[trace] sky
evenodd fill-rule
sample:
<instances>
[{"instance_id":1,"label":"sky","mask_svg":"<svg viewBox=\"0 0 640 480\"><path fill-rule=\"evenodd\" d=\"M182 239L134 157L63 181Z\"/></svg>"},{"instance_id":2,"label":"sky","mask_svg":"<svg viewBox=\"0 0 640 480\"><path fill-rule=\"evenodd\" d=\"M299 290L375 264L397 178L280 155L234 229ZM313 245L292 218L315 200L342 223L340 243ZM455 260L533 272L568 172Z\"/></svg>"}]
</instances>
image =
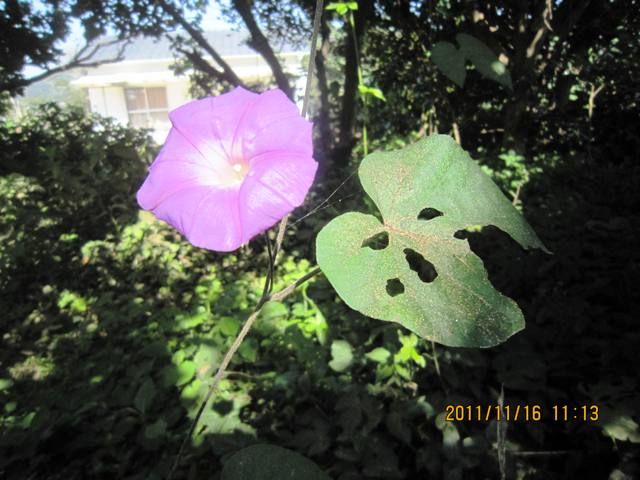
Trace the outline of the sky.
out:
<instances>
[{"instance_id":1,"label":"sky","mask_svg":"<svg viewBox=\"0 0 640 480\"><path fill-rule=\"evenodd\" d=\"M202 27L205 30L211 30L230 29L232 26L224 21L220 11L216 2L212 2L208 7L203 18ZM75 48L83 45L83 30L79 21L73 20L71 26L70 33L63 45L64 51L71 51Z\"/></svg>"},{"instance_id":2,"label":"sky","mask_svg":"<svg viewBox=\"0 0 640 480\"><path fill-rule=\"evenodd\" d=\"M84 39L82 26L78 20L73 20L70 25L70 33L61 45L61 49L69 55L71 55L84 45ZM231 29L232 26L224 21L216 2L212 2L208 7L203 18L202 27L205 30L210 30ZM37 67L29 66L24 68L24 73L27 78L41 73L43 70ZM44 7L40 1L34 1L34 5Z\"/></svg>"}]
</instances>

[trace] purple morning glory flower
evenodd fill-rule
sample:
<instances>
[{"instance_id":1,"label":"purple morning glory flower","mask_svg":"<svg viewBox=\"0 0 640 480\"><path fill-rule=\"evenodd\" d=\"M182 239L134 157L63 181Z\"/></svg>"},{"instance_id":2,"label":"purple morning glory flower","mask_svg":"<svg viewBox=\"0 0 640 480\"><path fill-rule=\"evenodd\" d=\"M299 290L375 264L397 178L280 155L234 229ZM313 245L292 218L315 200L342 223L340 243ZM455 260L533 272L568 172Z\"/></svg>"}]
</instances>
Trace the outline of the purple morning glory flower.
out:
<instances>
[{"instance_id":1,"label":"purple morning glory flower","mask_svg":"<svg viewBox=\"0 0 640 480\"><path fill-rule=\"evenodd\" d=\"M147 177L137 194L139 205L179 230L193 245L216 251L233 251L275 224L303 202L315 176L317 164L313 157L311 123L301 117L295 105L278 89L256 94L239 87L229 93L190 102L171 112L170 117L173 126L161 151L151 166Z\"/></svg>"}]
</instances>

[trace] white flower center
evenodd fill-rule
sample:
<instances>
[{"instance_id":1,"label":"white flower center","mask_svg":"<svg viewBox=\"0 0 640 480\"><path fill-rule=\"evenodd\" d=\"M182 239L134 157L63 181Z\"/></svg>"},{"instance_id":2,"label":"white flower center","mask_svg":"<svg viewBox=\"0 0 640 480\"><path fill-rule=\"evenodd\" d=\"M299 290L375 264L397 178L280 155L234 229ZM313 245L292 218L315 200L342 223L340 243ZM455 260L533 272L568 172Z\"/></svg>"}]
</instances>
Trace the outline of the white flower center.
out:
<instances>
[{"instance_id":1,"label":"white flower center","mask_svg":"<svg viewBox=\"0 0 640 480\"><path fill-rule=\"evenodd\" d=\"M242 181L248 173L249 169L249 163L242 161L238 161L240 162L232 163L231 167L235 175L235 181Z\"/></svg>"}]
</instances>

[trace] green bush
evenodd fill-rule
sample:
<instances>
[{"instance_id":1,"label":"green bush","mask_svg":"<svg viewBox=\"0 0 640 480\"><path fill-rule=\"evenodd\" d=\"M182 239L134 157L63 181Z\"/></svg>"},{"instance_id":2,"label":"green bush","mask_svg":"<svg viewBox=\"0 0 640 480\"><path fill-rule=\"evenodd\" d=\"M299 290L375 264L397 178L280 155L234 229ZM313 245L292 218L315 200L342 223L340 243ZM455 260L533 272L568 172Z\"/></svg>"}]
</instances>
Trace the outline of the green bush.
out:
<instances>
[{"instance_id":1,"label":"green bush","mask_svg":"<svg viewBox=\"0 0 640 480\"><path fill-rule=\"evenodd\" d=\"M79 242L102 237L117 226L134 220L138 210L134 195L144 176L151 152L151 143L145 133L119 126L112 120L90 115L77 108L63 108L54 104L45 104L18 121L6 121L0 125L0 142L3 146L0 158L0 290L25 296L30 286L55 274L55 264L66 261Z\"/></svg>"},{"instance_id":2,"label":"green bush","mask_svg":"<svg viewBox=\"0 0 640 480\"><path fill-rule=\"evenodd\" d=\"M38 111L33 111L17 122L9 121L0 126L0 141L4 145L0 157L0 177L15 173L35 179L42 187L48 199L48 213L60 216L67 224L68 230L80 230L88 238L100 238L113 220L119 222L132 220L137 210L134 198L135 191L143 179L151 152L149 137L144 132L120 126L112 120L88 114L77 108L64 108L55 104L43 104ZM73 219L83 217L82 225Z\"/></svg>"}]
</instances>

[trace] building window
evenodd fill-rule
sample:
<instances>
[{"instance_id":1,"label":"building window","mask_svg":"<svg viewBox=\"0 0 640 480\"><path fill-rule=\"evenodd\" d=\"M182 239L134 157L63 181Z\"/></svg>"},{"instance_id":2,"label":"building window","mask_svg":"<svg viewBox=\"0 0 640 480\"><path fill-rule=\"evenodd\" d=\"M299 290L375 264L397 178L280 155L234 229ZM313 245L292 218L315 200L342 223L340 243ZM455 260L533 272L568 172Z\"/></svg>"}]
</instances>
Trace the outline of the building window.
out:
<instances>
[{"instance_id":1,"label":"building window","mask_svg":"<svg viewBox=\"0 0 640 480\"><path fill-rule=\"evenodd\" d=\"M132 126L143 128L156 128L168 123L168 109L166 91L165 87L151 87L141 88L125 88L125 96L129 120Z\"/></svg>"}]
</instances>

